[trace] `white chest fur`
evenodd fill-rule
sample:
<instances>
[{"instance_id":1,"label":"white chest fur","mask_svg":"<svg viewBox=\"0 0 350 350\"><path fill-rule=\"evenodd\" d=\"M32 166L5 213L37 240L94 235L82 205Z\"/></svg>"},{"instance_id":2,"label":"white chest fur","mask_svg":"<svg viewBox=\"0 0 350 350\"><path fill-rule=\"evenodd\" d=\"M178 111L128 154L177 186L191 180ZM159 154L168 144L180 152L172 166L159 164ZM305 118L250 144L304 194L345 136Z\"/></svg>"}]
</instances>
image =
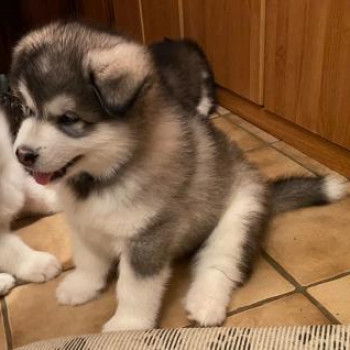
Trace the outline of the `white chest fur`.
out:
<instances>
[{"instance_id":1,"label":"white chest fur","mask_svg":"<svg viewBox=\"0 0 350 350\"><path fill-rule=\"evenodd\" d=\"M61 196L61 200L68 219L73 228L82 233L87 232L108 237L112 239L126 239L133 236L146 226L150 219L156 215L157 211L154 205L140 201L134 201L123 194L120 188L116 187L107 189L101 193L93 193L86 199L81 200L76 198L70 189L66 187L62 187Z\"/></svg>"}]
</instances>

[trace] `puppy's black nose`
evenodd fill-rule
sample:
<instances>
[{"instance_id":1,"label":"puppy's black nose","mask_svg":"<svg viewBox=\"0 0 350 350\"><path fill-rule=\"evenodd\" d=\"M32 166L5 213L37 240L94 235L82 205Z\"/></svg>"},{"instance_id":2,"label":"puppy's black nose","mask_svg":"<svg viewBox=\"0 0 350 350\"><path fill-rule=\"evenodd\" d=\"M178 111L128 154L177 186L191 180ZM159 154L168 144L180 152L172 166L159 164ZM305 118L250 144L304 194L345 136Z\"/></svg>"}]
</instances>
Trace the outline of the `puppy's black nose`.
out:
<instances>
[{"instance_id":1,"label":"puppy's black nose","mask_svg":"<svg viewBox=\"0 0 350 350\"><path fill-rule=\"evenodd\" d=\"M16 151L16 155L20 163L26 166L33 166L38 156L38 155L35 151L30 148L26 146L20 146L22 147L18 147Z\"/></svg>"}]
</instances>

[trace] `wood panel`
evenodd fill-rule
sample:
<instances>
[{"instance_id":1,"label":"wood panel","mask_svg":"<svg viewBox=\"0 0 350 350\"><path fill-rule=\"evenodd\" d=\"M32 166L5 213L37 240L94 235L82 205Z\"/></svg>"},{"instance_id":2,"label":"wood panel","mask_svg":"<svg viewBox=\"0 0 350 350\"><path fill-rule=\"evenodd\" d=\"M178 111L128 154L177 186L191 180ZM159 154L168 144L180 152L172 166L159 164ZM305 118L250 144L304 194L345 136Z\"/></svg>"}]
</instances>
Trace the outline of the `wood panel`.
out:
<instances>
[{"instance_id":1,"label":"wood panel","mask_svg":"<svg viewBox=\"0 0 350 350\"><path fill-rule=\"evenodd\" d=\"M139 41L143 42L143 35L141 18L140 13L140 0L112 0L112 10L114 15L115 25L114 23L115 28L124 32L129 35L133 38Z\"/></svg>"},{"instance_id":2,"label":"wood panel","mask_svg":"<svg viewBox=\"0 0 350 350\"><path fill-rule=\"evenodd\" d=\"M161 40L165 37L176 39L181 37L180 23L179 12L178 0L142 0L142 8L145 42L148 43L159 40Z\"/></svg>"},{"instance_id":3,"label":"wood panel","mask_svg":"<svg viewBox=\"0 0 350 350\"><path fill-rule=\"evenodd\" d=\"M75 0L75 4L78 18L83 20L89 22L96 24L102 24L106 26L111 26L113 19L110 9L110 0Z\"/></svg>"},{"instance_id":4,"label":"wood panel","mask_svg":"<svg viewBox=\"0 0 350 350\"><path fill-rule=\"evenodd\" d=\"M223 88L219 88L218 93L218 98L221 105L273 135L298 149L304 153L324 164L330 168L350 178L350 152L345 149L314 134L288 121L249 101L244 99L237 95Z\"/></svg>"},{"instance_id":5,"label":"wood panel","mask_svg":"<svg viewBox=\"0 0 350 350\"><path fill-rule=\"evenodd\" d=\"M18 17L17 16L19 9L19 3L14 1L13 2L5 1L0 1L0 66L0 75L8 72L10 67L11 57L11 51L15 41L19 39L21 33L21 29Z\"/></svg>"},{"instance_id":6,"label":"wood panel","mask_svg":"<svg viewBox=\"0 0 350 350\"><path fill-rule=\"evenodd\" d=\"M183 0L184 35L196 39L204 49L213 67L216 80L218 84L258 104L263 104L263 67L265 0L247 0L243 1L235 0Z\"/></svg>"},{"instance_id":7,"label":"wood panel","mask_svg":"<svg viewBox=\"0 0 350 350\"><path fill-rule=\"evenodd\" d=\"M55 20L64 19L75 19L76 15L74 5L71 0L19 0L19 10L17 15L19 16L22 28L25 28L26 30L34 28Z\"/></svg>"},{"instance_id":8,"label":"wood panel","mask_svg":"<svg viewBox=\"0 0 350 350\"><path fill-rule=\"evenodd\" d=\"M22 35L29 30L54 20L63 19L75 19L75 14L74 3L70 0L13 0L9 1L0 1L0 73L7 73L9 69L11 57L11 52L12 48Z\"/></svg>"},{"instance_id":9,"label":"wood panel","mask_svg":"<svg viewBox=\"0 0 350 350\"><path fill-rule=\"evenodd\" d=\"M267 109L325 138L350 150L350 34L350 1L346 0L267 0L266 15L266 25L265 104Z\"/></svg>"}]
</instances>

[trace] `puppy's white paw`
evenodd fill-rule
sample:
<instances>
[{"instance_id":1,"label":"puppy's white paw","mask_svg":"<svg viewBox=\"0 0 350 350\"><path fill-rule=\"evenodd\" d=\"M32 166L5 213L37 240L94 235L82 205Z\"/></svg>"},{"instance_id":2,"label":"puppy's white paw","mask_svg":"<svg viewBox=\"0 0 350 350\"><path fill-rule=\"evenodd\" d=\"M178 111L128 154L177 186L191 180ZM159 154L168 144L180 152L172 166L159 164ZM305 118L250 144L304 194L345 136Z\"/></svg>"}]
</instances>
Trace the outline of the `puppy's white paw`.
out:
<instances>
[{"instance_id":1,"label":"puppy's white paw","mask_svg":"<svg viewBox=\"0 0 350 350\"><path fill-rule=\"evenodd\" d=\"M24 281L31 282L36 282L38 283L47 281L55 277L61 272L61 268L60 264L56 258L52 255L48 253L42 252L34 251L30 253L28 258L23 261L15 276Z\"/></svg>"},{"instance_id":2,"label":"puppy's white paw","mask_svg":"<svg viewBox=\"0 0 350 350\"><path fill-rule=\"evenodd\" d=\"M200 290L190 289L185 301L185 308L187 312L189 320L193 321L199 325L205 327L219 326L223 323L226 317L226 303L221 300L209 295L203 290L199 291Z\"/></svg>"},{"instance_id":3,"label":"puppy's white paw","mask_svg":"<svg viewBox=\"0 0 350 350\"><path fill-rule=\"evenodd\" d=\"M15 279L12 275L4 273L0 273L0 296L3 295L7 294L9 291L9 290L13 288L15 284Z\"/></svg>"},{"instance_id":4,"label":"puppy's white paw","mask_svg":"<svg viewBox=\"0 0 350 350\"><path fill-rule=\"evenodd\" d=\"M142 319L142 317L137 317L137 313L136 315L130 315L127 317L121 317L117 315L114 315L109 321L105 323L103 327L102 332L110 332L124 330L142 330L151 329L155 327L153 323L148 320Z\"/></svg>"},{"instance_id":5,"label":"puppy's white paw","mask_svg":"<svg viewBox=\"0 0 350 350\"><path fill-rule=\"evenodd\" d=\"M99 294L105 283L101 279L97 280L95 276L92 276L86 273L78 271L74 271L67 276L61 283L58 287L56 291L56 296L59 304L66 305L78 305L83 304L91 300L96 298Z\"/></svg>"}]
</instances>

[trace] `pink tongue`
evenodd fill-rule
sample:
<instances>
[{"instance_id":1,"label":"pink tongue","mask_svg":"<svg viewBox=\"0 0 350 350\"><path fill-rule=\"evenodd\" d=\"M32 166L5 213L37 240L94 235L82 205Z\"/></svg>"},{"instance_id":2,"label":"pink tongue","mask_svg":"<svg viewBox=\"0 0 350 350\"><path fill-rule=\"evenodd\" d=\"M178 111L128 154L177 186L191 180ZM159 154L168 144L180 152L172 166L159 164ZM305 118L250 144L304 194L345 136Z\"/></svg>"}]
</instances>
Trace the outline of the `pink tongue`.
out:
<instances>
[{"instance_id":1,"label":"pink tongue","mask_svg":"<svg viewBox=\"0 0 350 350\"><path fill-rule=\"evenodd\" d=\"M44 173L34 172L33 175L34 178L37 183L41 185L45 185L49 183L53 174L54 173Z\"/></svg>"}]
</instances>

